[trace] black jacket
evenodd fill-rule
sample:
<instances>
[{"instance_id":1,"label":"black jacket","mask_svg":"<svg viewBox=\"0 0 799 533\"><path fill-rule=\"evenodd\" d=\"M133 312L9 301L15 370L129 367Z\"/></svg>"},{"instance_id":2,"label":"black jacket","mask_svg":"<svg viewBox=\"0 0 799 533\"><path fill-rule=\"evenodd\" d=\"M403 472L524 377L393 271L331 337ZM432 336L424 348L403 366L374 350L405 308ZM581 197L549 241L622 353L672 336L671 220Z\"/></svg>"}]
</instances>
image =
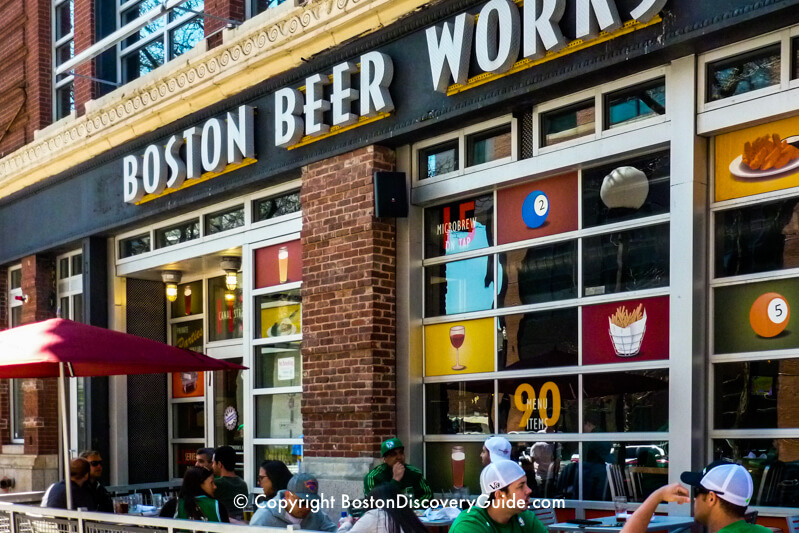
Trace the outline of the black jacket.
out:
<instances>
[{"instance_id":1,"label":"black jacket","mask_svg":"<svg viewBox=\"0 0 799 533\"><path fill-rule=\"evenodd\" d=\"M72 510L84 507L91 511L96 511L96 504L92 495L89 491L78 485L74 481L70 481L72 490ZM66 486L63 480L54 485L50 491L47 503L47 507L56 508L67 509L66 492Z\"/></svg>"},{"instance_id":2,"label":"black jacket","mask_svg":"<svg viewBox=\"0 0 799 533\"><path fill-rule=\"evenodd\" d=\"M114 512L112 500L106 489L99 480L92 480L91 478L83 486L84 489L91 494L95 504L95 509L89 509L95 511L112 513Z\"/></svg>"}]
</instances>

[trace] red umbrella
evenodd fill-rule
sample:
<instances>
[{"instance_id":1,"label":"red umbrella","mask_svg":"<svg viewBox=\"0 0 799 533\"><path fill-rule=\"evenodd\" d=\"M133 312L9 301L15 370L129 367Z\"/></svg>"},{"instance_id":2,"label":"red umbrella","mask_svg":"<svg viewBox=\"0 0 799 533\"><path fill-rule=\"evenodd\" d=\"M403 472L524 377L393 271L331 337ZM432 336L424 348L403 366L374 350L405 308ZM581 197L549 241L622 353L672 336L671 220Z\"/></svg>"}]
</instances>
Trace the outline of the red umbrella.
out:
<instances>
[{"instance_id":1,"label":"red umbrella","mask_svg":"<svg viewBox=\"0 0 799 533\"><path fill-rule=\"evenodd\" d=\"M65 455L68 449L68 430L66 422L65 377L86 377L137 374L151 374L190 371L243 370L247 367L212 358L200 353L132 335L63 319L57 318L14 328L0 332L0 378L29 378L60 377L59 387ZM64 459L68 506L71 507L71 489L69 481L69 461Z\"/></svg>"}]
</instances>

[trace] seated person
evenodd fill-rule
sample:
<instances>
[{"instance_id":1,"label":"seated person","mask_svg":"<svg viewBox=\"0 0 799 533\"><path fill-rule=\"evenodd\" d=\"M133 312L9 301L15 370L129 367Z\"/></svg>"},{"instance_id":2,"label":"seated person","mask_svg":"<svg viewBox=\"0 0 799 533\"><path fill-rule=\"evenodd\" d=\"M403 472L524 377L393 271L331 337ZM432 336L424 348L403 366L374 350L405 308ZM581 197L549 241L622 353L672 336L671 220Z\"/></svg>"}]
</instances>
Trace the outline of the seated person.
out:
<instances>
[{"instance_id":1,"label":"seated person","mask_svg":"<svg viewBox=\"0 0 799 533\"><path fill-rule=\"evenodd\" d=\"M91 493L84 488L89 479L90 473L90 464L85 458L78 458L70 461L70 467L71 505L70 509L86 508L90 511L97 511L97 505ZM46 507L67 509L67 504L66 485L65 481L61 481L51 486L48 490Z\"/></svg>"},{"instance_id":2,"label":"seated person","mask_svg":"<svg viewBox=\"0 0 799 533\"><path fill-rule=\"evenodd\" d=\"M239 520L243 520L243 509L236 506L234 500L242 494L245 498L249 495L249 491L246 482L235 473L236 453L232 447L228 446L223 446L215 449L212 462L212 467L215 478L215 483L216 487L215 498L226 508L229 517Z\"/></svg>"},{"instance_id":3,"label":"seated person","mask_svg":"<svg viewBox=\"0 0 799 533\"><path fill-rule=\"evenodd\" d=\"M189 467L185 473L178 499L172 499L165 504L160 513L161 517L171 517L180 519L199 520L213 522L230 522L226 509L219 501L214 498L216 487L212 471L202 467Z\"/></svg>"},{"instance_id":4,"label":"seated person","mask_svg":"<svg viewBox=\"0 0 799 533\"><path fill-rule=\"evenodd\" d=\"M291 524L303 530L335 532L338 526L329 519L322 510L313 511L311 502L321 500L318 491L318 482L316 478L308 474L298 474L293 476L289 482L286 490L279 491L275 497L262 504L255 512L249 523L250 526L262 526L284 528Z\"/></svg>"},{"instance_id":5,"label":"seated person","mask_svg":"<svg viewBox=\"0 0 799 533\"><path fill-rule=\"evenodd\" d=\"M383 461L371 470L364 479L364 496L368 495L375 487L385 483L390 483L396 486L398 492L422 501L433 499L433 494L420 469L405 463L404 444L397 438L391 438L381 443L381 453Z\"/></svg>"}]
</instances>

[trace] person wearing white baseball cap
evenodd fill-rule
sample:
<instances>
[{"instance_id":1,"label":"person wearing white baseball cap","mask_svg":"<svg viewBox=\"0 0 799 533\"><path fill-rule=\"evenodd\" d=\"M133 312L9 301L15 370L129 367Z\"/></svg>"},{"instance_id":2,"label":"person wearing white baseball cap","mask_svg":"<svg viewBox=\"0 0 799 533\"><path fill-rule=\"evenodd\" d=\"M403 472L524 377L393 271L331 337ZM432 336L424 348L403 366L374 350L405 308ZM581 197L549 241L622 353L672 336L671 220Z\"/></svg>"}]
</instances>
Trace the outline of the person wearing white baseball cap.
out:
<instances>
[{"instance_id":1,"label":"person wearing white baseball cap","mask_svg":"<svg viewBox=\"0 0 799 533\"><path fill-rule=\"evenodd\" d=\"M507 439L498 436L494 436L486 440L480 455L483 466L488 466L491 462L502 459L503 460L510 460L511 445Z\"/></svg>"},{"instance_id":2,"label":"person wearing white baseball cap","mask_svg":"<svg viewBox=\"0 0 799 533\"><path fill-rule=\"evenodd\" d=\"M770 530L762 526L749 524L744 520L746 509L750 502L753 491L753 482L750 474L743 466L718 459L710 464L701 472L683 472L680 480L694 488L695 499L694 514L696 521L706 526L711 533L768 533ZM686 503L690 501L688 490L678 484L673 484L657 489L629 518L621 533L641 533L645 532L657 505L664 501L674 501L680 503Z\"/></svg>"},{"instance_id":3,"label":"person wearing white baseball cap","mask_svg":"<svg viewBox=\"0 0 799 533\"><path fill-rule=\"evenodd\" d=\"M525 471L515 462L498 458L486 466L481 473L480 480L482 494L478 499L477 504L459 514L450 529L450 533L547 533L547 529L538 519L533 512L528 510L528 499L532 491L528 486Z\"/></svg>"}]
</instances>

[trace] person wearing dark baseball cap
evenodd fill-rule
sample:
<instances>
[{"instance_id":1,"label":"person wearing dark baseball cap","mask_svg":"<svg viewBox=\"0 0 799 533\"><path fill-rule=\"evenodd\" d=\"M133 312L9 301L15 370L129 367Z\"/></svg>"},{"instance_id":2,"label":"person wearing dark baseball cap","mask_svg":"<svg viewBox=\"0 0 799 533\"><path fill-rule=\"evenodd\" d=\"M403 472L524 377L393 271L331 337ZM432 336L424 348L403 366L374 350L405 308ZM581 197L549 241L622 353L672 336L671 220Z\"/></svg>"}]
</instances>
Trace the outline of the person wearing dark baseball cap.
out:
<instances>
[{"instance_id":1,"label":"person wearing dark baseball cap","mask_svg":"<svg viewBox=\"0 0 799 533\"><path fill-rule=\"evenodd\" d=\"M301 473L293 476L288 483L287 488L278 492L274 498L260 505L249 522L250 526L256 525L269 527L284 528L291 524L302 530L333 532L337 530L337 525L320 509L316 511L312 510L311 502L320 499L318 492L318 480L312 475L305 473Z\"/></svg>"},{"instance_id":2,"label":"person wearing dark baseball cap","mask_svg":"<svg viewBox=\"0 0 799 533\"><path fill-rule=\"evenodd\" d=\"M696 521L706 526L710 533L768 533L770 530L762 526L749 524L744 520L746 509L750 502L753 491L753 482L750 474L742 465L720 460L710 464L700 472L683 472L680 479L684 483L693 487L695 496L694 517ZM690 502L688 490L677 483L660 488L650 495L628 520L621 533L644 533L657 506L661 502L676 502L680 504Z\"/></svg>"},{"instance_id":3,"label":"person wearing dark baseball cap","mask_svg":"<svg viewBox=\"0 0 799 533\"><path fill-rule=\"evenodd\" d=\"M547 529L528 507L528 500L532 491L527 484L526 473L518 463L504 459L496 459L483 469L480 476L480 482L482 494L475 505L461 512L456 519L450 529L450 533L547 533Z\"/></svg>"},{"instance_id":4,"label":"person wearing dark baseball cap","mask_svg":"<svg viewBox=\"0 0 799 533\"><path fill-rule=\"evenodd\" d=\"M433 499L433 493L421 470L416 467L405 462L404 445L397 437L386 439L381 445L381 454L383 462L374 467L366 476L364 480L364 496L368 495L375 487L385 483L390 483L394 485L398 492L421 501Z\"/></svg>"}]
</instances>

